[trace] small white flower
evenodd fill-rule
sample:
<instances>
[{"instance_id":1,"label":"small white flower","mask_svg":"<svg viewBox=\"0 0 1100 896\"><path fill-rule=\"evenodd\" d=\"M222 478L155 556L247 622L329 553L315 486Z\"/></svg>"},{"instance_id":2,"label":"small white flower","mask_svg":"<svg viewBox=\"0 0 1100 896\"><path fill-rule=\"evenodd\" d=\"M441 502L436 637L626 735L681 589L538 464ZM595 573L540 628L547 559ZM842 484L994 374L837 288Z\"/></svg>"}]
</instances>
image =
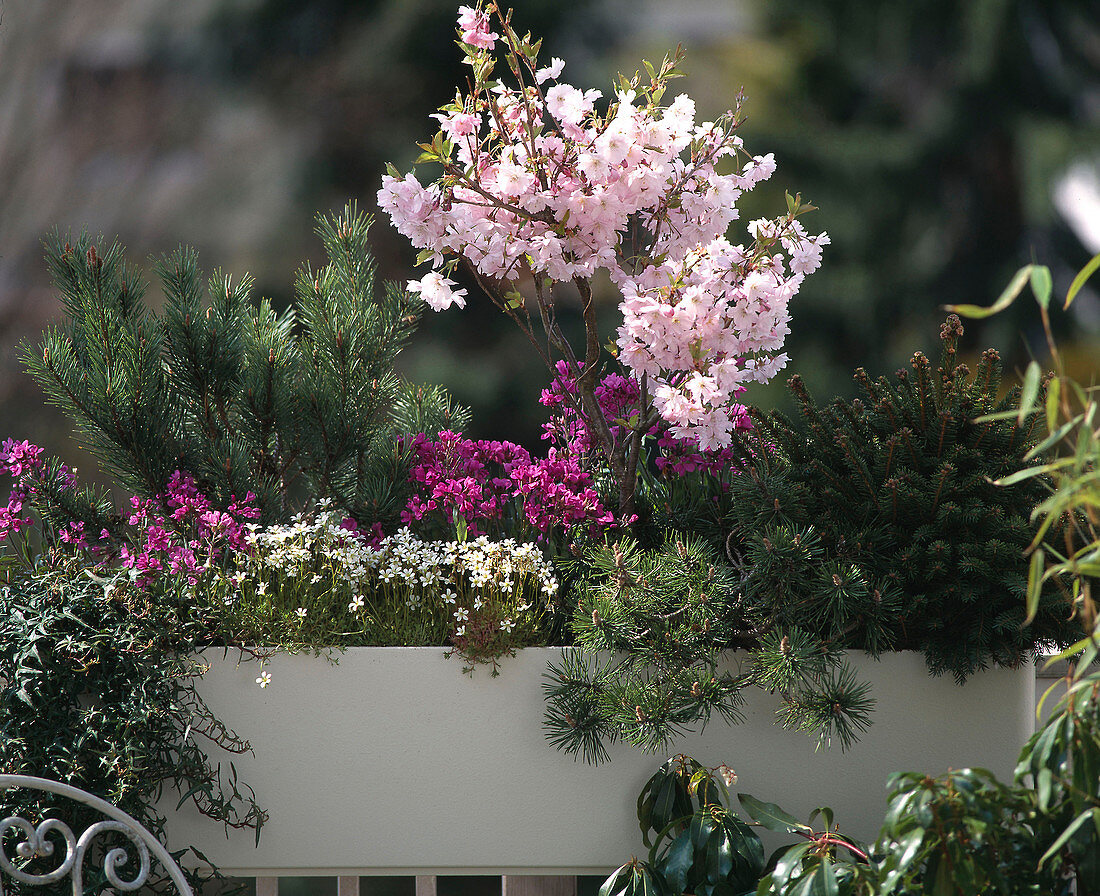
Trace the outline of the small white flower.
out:
<instances>
[{"instance_id":1,"label":"small white flower","mask_svg":"<svg viewBox=\"0 0 1100 896\"><path fill-rule=\"evenodd\" d=\"M460 637L464 635L466 627L465 625L461 625L456 629L455 634L456 637Z\"/></svg>"},{"instance_id":2,"label":"small white flower","mask_svg":"<svg viewBox=\"0 0 1100 896\"><path fill-rule=\"evenodd\" d=\"M717 771L727 787L733 786L737 783L738 777L734 770L723 763L715 770Z\"/></svg>"},{"instance_id":3,"label":"small white flower","mask_svg":"<svg viewBox=\"0 0 1100 896\"><path fill-rule=\"evenodd\" d=\"M256 680L256 683L262 688L266 688L269 684L271 680L271 673L265 670L264 669Z\"/></svg>"},{"instance_id":4,"label":"small white flower","mask_svg":"<svg viewBox=\"0 0 1100 896\"><path fill-rule=\"evenodd\" d=\"M300 619L304 619L307 614L307 610L303 607L298 607L296 613Z\"/></svg>"},{"instance_id":5,"label":"small white flower","mask_svg":"<svg viewBox=\"0 0 1100 896\"><path fill-rule=\"evenodd\" d=\"M349 604L348 607L349 612L363 611L365 604L364 598L360 595L356 595Z\"/></svg>"},{"instance_id":6,"label":"small white flower","mask_svg":"<svg viewBox=\"0 0 1100 896\"><path fill-rule=\"evenodd\" d=\"M261 581L257 587L257 595L265 595L267 590L267 585L266 581Z\"/></svg>"},{"instance_id":7,"label":"small white flower","mask_svg":"<svg viewBox=\"0 0 1100 896\"><path fill-rule=\"evenodd\" d=\"M501 623L501 630L509 634L513 632L516 624L513 620L506 618Z\"/></svg>"},{"instance_id":8,"label":"small white flower","mask_svg":"<svg viewBox=\"0 0 1100 896\"><path fill-rule=\"evenodd\" d=\"M454 611L454 618L459 622L467 622L469 617L469 612L465 607L460 607Z\"/></svg>"}]
</instances>

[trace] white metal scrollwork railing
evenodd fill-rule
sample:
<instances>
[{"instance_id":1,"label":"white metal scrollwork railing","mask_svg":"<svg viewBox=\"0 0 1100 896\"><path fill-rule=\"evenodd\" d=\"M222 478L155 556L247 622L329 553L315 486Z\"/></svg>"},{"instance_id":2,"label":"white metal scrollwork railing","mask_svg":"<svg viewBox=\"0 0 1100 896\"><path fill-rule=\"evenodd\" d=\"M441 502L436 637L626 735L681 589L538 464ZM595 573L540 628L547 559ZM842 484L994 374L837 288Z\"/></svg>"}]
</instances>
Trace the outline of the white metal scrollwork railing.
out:
<instances>
[{"instance_id":1,"label":"white metal scrollwork railing","mask_svg":"<svg viewBox=\"0 0 1100 896\"><path fill-rule=\"evenodd\" d=\"M103 855L103 874L117 891L135 891L145 883L151 869L150 852L159 861L182 896L194 896L180 868L160 842L132 817L106 801L72 786L32 776L0 774L0 790L13 788L46 792L62 796L94 809L111 819L92 824L77 838L67 823L50 817L35 825L19 816L9 816L0 821L0 896L5 892L3 881L5 876L31 886L38 886L70 880L74 896L83 896L83 866L89 848L97 837L110 832L122 834L133 844L137 857L138 871L128 880L119 876L119 869L128 864L131 857L128 849L117 845ZM25 861L35 857L52 858L58 836L65 842L65 853L57 867L48 873L32 874L16 866L7 853L2 838L11 830L18 832L15 855Z\"/></svg>"}]
</instances>

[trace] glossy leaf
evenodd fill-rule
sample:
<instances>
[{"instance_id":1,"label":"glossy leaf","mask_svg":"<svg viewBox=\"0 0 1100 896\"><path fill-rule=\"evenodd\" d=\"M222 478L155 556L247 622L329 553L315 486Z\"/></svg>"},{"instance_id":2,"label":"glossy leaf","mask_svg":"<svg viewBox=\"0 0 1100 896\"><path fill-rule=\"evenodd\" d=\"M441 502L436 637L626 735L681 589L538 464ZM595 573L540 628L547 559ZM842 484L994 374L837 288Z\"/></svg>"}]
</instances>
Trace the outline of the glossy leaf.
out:
<instances>
[{"instance_id":1,"label":"glossy leaf","mask_svg":"<svg viewBox=\"0 0 1100 896\"><path fill-rule=\"evenodd\" d=\"M683 831L673 842L669 848L663 860L657 864L657 868L664 876L666 882L673 891L682 892L686 889L688 874L694 862L694 849L689 831Z\"/></svg>"},{"instance_id":2,"label":"glossy leaf","mask_svg":"<svg viewBox=\"0 0 1100 896\"><path fill-rule=\"evenodd\" d=\"M776 805L760 801L746 793L738 793L738 799L748 815L755 821L770 830L782 833L795 833L799 831L810 831L810 828Z\"/></svg>"},{"instance_id":3,"label":"glossy leaf","mask_svg":"<svg viewBox=\"0 0 1100 896\"><path fill-rule=\"evenodd\" d=\"M795 845L786 850L778 859L772 872L771 877L781 891L785 888L795 870L799 868L803 860L808 853L812 845L809 840Z\"/></svg>"},{"instance_id":4,"label":"glossy leaf","mask_svg":"<svg viewBox=\"0 0 1100 896\"><path fill-rule=\"evenodd\" d=\"M1091 808L1078 815L1062 832L1043 855L1040 860L1041 865L1053 856L1059 853L1063 848L1086 822L1092 821L1100 815L1100 809Z\"/></svg>"}]
</instances>

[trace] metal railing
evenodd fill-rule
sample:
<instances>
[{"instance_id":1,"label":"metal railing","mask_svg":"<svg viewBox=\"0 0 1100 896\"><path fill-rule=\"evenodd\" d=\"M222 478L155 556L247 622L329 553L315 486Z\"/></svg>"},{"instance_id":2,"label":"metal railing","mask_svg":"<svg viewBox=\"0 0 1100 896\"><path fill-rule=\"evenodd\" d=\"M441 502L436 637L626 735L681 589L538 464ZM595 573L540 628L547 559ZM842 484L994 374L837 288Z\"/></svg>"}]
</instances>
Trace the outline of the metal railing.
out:
<instances>
[{"instance_id":1,"label":"metal railing","mask_svg":"<svg viewBox=\"0 0 1100 896\"><path fill-rule=\"evenodd\" d=\"M0 820L0 896L4 894L3 879L7 877L30 886L43 886L69 880L73 896L83 896L84 865L90 848L97 837L110 833L120 834L129 840L136 852L137 871L129 880L119 876L119 869L131 863L132 856L129 849L122 846L113 846L102 855L102 873L113 888L124 892L137 890L146 883L151 869L150 853L158 860L181 896L194 896L178 865L160 842L131 816L98 797L66 784L31 776L0 774L0 789L21 789L55 794L92 808L110 819L91 824L78 838L66 823L56 818L46 818L35 825L20 816L9 816ZM25 870L26 863L35 858L53 859L58 838L64 841L65 851L54 870L33 875ZM18 867L6 851L3 839L11 829L16 831L15 857L23 861L24 868Z\"/></svg>"}]
</instances>

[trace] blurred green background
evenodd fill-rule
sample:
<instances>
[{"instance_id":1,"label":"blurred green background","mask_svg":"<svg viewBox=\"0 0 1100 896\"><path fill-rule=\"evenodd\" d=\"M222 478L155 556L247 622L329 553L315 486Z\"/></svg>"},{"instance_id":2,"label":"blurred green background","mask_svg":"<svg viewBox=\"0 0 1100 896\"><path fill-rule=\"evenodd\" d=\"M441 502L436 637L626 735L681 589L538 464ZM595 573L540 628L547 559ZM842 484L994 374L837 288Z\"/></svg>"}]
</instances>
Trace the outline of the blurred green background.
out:
<instances>
[{"instance_id":1,"label":"blurred green background","mask_svg":"<svg viewBox=\"0 0 1100 896\"><path fill-rule=\"evenodd\" d=\"M782 401L785 375L799 371L820 398L850 392L852 367L889 373L917 349L934 350L943 303L993 301L1015 269L1033 259L1051 265L1060 292L1100 245L1100 10L1092 0L681 0L516 0L516 24L546 37L542 54L566 58L565 81L608 91L610 78L683 43L690 77L673 85L696 98L702 120L726 110L743 85L748 97L743 135L751 152L776 152L779 172L742 207L742 221L781 210L783 190L800 193L819 207L806 225L832 234L822 270L810 277L792 308L791 365L776 383L749 394L748 400L768 407ZM406 171L432 124L427 117L464 76L452 38L456 4L429 0L0 0L0 435L31 439L95 474L22 370L16 350L60 312L41 261L40 238L51 227L116 234L140 263L183 242L198 247L207 269L254 273L261 293L287 303L296 267L321 255L311 231L314 212L339 208L350 197L371 209L386 160ZM413 379L442 382L474 410L473 434L537 444L541 411L536 399L547 378L522 339L480 302L465 310L430 315L403 364ZM967 330L970 349L994 345L1017 368L1040 343L1037 315L1026 301L1011 313ZM1060 324L1079 377L1099 367L1100 300L1094 283ZM383 277L409 280L414 252L380 219L373 234ZM603 295L609 332L617 315L614 295Z\"/></svg>"}]
</instances>

